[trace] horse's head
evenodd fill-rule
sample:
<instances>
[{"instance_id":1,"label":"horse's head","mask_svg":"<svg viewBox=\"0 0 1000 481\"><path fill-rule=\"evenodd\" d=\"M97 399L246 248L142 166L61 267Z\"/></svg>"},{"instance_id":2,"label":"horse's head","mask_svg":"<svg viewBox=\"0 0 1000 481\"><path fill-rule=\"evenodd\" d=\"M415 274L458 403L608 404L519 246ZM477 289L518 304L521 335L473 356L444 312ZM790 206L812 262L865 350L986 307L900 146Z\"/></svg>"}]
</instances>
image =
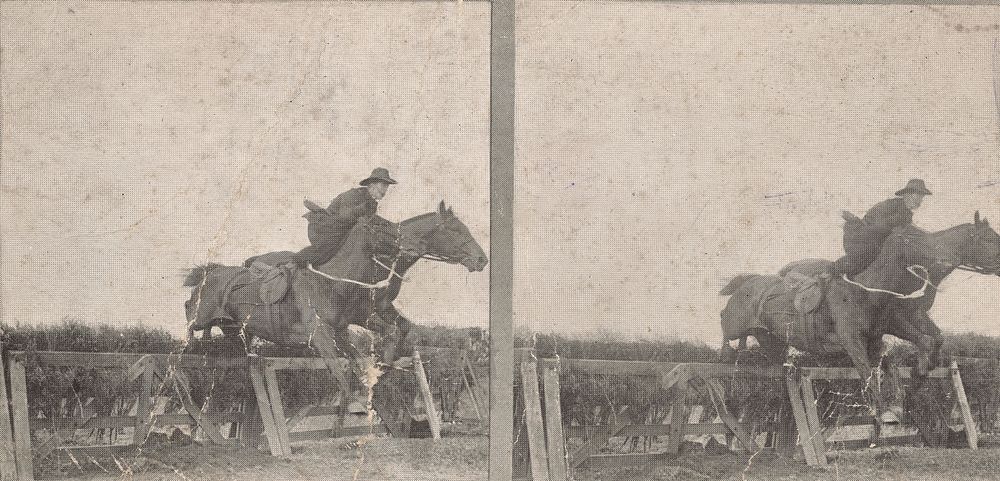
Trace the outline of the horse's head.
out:
<instances>
[{"instance_id":1,"label":"horse's head","mask_svg":"<svg viewBox=\"0 0 1000 481\"><path fill-rule=\"evenodd\" d=\"M970 241L960 254L963 265L985 274L1000 274L1000 236L993 229L985 218L981 219L977 210L974 217L974 223L970 225L969 231Z\"/></svg>"},{"instance_id":2,"label":"horse's head","mask_svg":"<svg viewBox=\"0 0 1000 481\"><path fill-rule=\"evenodd\" d=\"M470 272L483 270L488 263L488 259L479 244L472 236L468 229L442 201L436 212L420 216L404 223L418 232L413 236L406 236L412 239L417 238L420 242L419 250L422 256L451 263L461 264L467 267Z\"/></svg>"}]
</instances>

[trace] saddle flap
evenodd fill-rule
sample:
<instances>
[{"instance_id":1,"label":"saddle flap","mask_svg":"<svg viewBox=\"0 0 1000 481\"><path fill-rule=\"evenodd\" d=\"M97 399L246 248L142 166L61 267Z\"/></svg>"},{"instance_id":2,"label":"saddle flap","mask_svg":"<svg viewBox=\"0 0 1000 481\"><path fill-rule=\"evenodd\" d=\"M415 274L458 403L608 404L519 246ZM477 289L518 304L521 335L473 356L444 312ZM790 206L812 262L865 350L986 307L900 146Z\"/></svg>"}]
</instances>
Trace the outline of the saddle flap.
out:
<instances>
[{"instance_id":1,"label":"saddle flap","mask_svg":"<svg viewBox=\"0 0 1000 481\"><path fill-rule=\"evenodd\" d=\"M822 285L814 280L812 282L801 285L795 295L793 302L794 306L798 312L805 314L809 314L817 309L823 300L823 294Z\"/></svg>"},{"instance_id":2,"label":"saddle flap","mask_svg":"<svg viewBox=\"0 0 1000 481\"><path fill-rule=\"evenodd\" d=\"M793 303L795 308L799 313L806 314L810 313L817 309L823 298L822 284L815 277L797 272L789 272L782 279L787 290L795 292Z\"/></svg>"},{"instance_id":3,"label":"saddle flap","mask_svg":"<svg viewBox=\"0 0 1000 481\"><path fill-rule=\"evenodd\" d=\"M255 274L259 273L259 288L258 292L261 302L265 304L273 304L281 301L287 293L289 286L289 274L284 267L280 267L272 266L258 262L254 262L251 269Z\"/></svg>"}]
</instances>

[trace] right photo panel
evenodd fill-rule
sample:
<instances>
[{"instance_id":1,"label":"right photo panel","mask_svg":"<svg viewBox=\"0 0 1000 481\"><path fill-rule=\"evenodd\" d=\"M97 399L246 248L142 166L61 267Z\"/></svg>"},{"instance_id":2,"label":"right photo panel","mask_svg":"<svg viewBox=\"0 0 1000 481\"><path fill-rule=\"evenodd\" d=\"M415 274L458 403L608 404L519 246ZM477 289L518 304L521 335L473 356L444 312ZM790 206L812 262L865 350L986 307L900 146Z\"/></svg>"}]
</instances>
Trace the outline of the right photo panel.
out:
<instances>
[{"instance_id":1,"label":"right photo panel","mask_svg":"<svg viewBox=\"0 0 1000 481\"><path fill-rule=\"evenodd\" d=\"M517 170L514 224L514 474L521 479L823 479L832 472L844 479L953 479L995 476L1000 423L1000 238L994 226L1000 213L1000 7L961 5L751 5L536 1L517 5Z\"/></svg>"}]
</instances>

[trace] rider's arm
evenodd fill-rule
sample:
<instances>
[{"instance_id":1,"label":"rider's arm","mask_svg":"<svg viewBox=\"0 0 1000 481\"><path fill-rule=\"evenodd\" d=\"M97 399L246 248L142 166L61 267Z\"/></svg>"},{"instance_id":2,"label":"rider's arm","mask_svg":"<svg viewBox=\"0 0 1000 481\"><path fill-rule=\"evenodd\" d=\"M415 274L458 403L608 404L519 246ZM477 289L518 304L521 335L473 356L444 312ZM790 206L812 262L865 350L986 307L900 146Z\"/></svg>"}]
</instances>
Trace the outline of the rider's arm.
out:
<instances>
[{"instance_id":1,"label":"rider's arm","mask_svg":"<svg viewBox=\"0 0 1000 481\"><path fill-rule=\"evenodd\" d=\"M883 233L889 233L896 227L907 225L912 222L912 213L900 199L891 199L875 205L865 216L865 220L870 226Z\"/></svg>"},{"instance_id":2,"label":"rider's arm","mask_svg":"<svg viewBox=\"0 0 1000 481\"><path fill-rule=\"evenodd\" d=\"M357 220L361 216L374 214L377 209L377 204L364 189L353 189L339 195L336 199L333 200L327 210L333 215L343 219Z\"/></svg>"}]
</instances>

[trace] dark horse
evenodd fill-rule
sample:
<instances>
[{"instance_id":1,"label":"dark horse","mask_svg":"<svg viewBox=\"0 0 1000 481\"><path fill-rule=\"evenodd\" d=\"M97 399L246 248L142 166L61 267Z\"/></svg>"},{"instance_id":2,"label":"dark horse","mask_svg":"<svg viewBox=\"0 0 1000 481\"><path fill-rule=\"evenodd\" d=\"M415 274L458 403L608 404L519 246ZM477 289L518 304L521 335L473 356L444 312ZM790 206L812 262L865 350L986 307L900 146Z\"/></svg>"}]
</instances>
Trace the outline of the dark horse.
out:
<instances>
[{"instance_id":1,"label":"dark horse","mask_svg":"<svg viewBox=\"0 0 1000 481\"><path fill-rule=\"evenodd\" d=\"M352 360L357 375L367 386L373 386L383 372L376 365L374 352L361 352L351 341L348 325L353 324L391 334L382 355L384 362L391 363L398 358L411 323L397 311L393 304L400 291L405 273L418 261L423 258L464 265L469 272L482 271L488 262L482 249L462 222L442 202L437 211L421 215L396 224L376 218L356 224L335 257L323 265L293 271L288 291L283 300L274 305L263 305L224 294L236 278L247 275L250 269L245 267L213 265L192 268L184 284L193 287L191 298L186 302L189 334L218 325L228 337L248 342L254 336L282 345L310 345L325 359L344 392L351 392L335 363L338 356ZM213 302L222 306L234 321L220 323L220 319L205 315ZM291 253L274 253L261 256L263 262L275 262ZM383 417L391 431L396 431L387 418Z\"/></svg>"},{"instance_id":2,"label":"dark horse","mask_svg":"<svg viewBox=\"0 0 1000 481\"><path fill-rule=\"evenodd\" d=\"M734 354L728 342L754 335L771 361L782 361L788 345L807 352L846 352L863 380L876 379L877 365L873 366L881 351L883 334L891 334L914 344L920 350L915 375L922 377L938 364L942 341L941 332L926 312L933 305L937 286L957 268L985 274L996 274L1000 268L1000 237L976 211L974 223L959 225L939 232L927 233L914 227L896 229L886 240L876 260L864 271L853 278L831 278L822 303L815 312L814 327L809 326L793 305L794 292L785 292L780 276L740 274L719 293L732 296L721 313L724 359ZM826 267L812 261L814 272ZM793 265L782 270L810 270ZM875 402L879 402L878 387L874 382L875 395Z\"/></svg>"}]
</instances>

